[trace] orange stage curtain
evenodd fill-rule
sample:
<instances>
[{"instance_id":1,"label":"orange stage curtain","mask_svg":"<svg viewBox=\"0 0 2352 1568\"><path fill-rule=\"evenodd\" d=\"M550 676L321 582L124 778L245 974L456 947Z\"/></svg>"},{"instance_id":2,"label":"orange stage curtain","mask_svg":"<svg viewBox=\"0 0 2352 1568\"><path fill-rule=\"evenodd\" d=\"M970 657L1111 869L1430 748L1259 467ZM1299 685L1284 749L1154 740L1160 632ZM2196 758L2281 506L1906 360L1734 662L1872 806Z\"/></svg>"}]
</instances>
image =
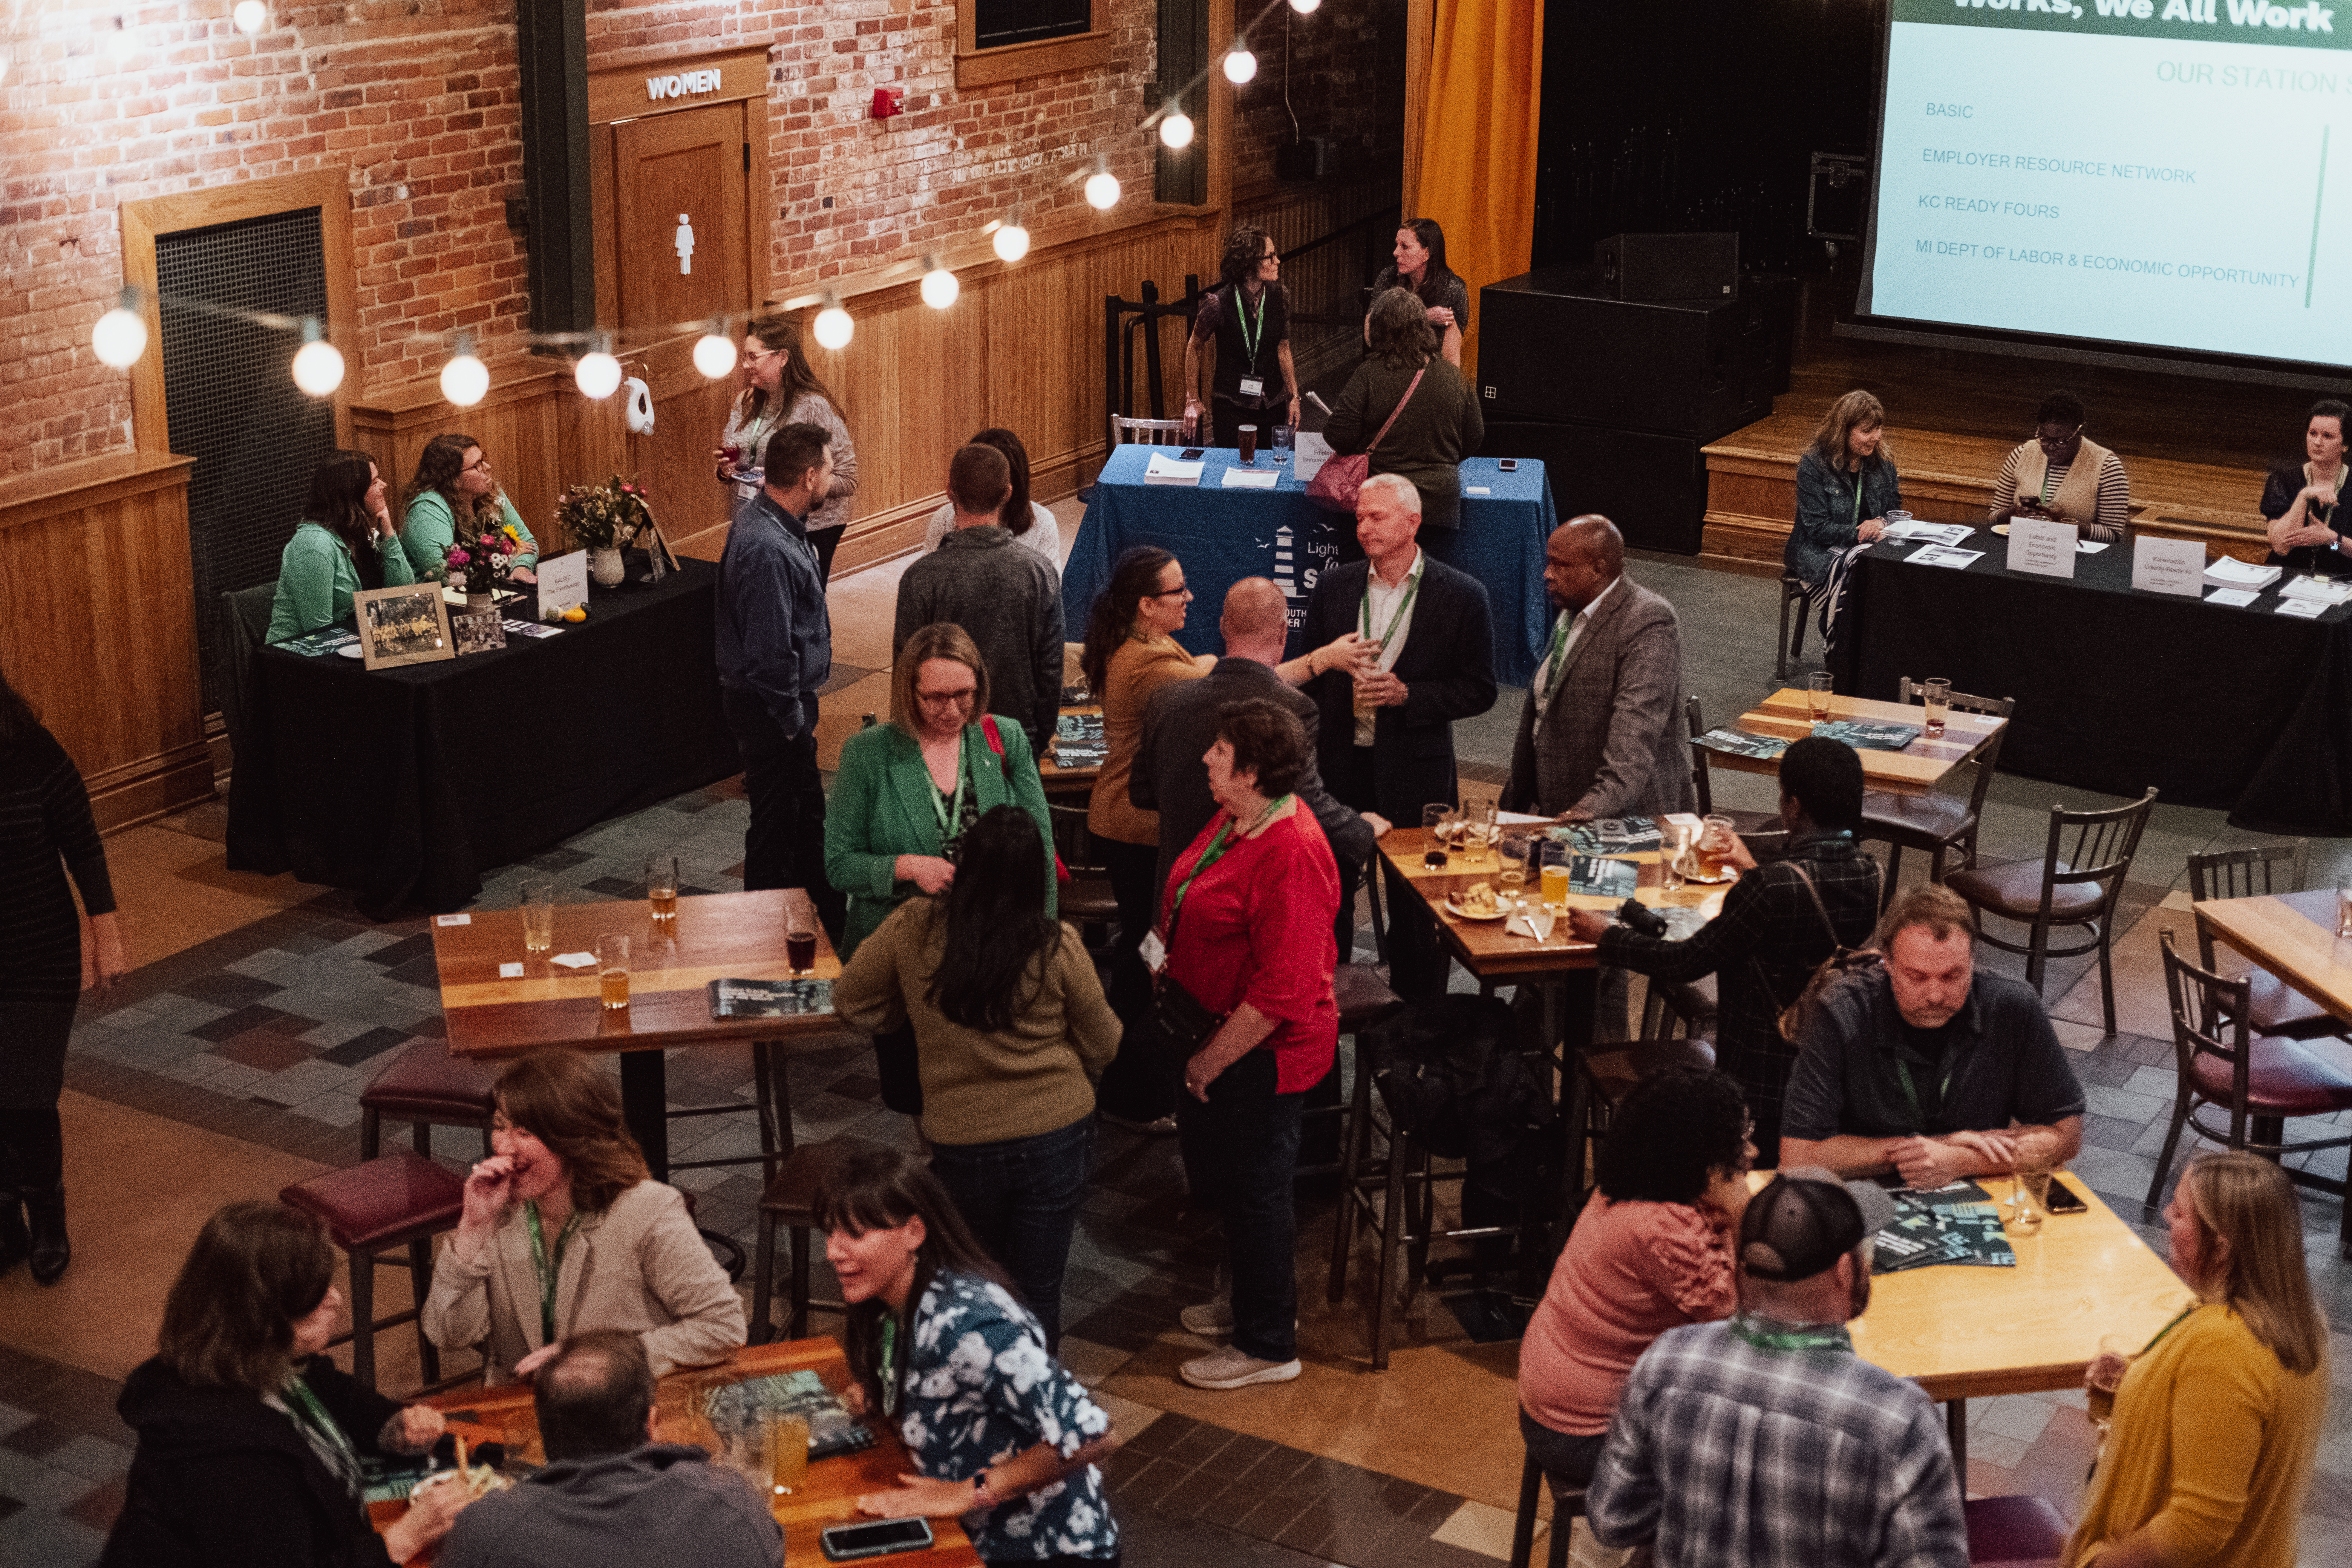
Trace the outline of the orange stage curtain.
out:
<instances>
[{"instance_id":1,"label":"orange stage curtain","mask_svg":"<svg viewBox=\"0 0 2352 1568\"><path fill-rule=\"evenodd\" d=\"M1463 369L1465 378L1475 378L1476 310L1481 286L1521 274L1530 268L1543 49L1543 0L1438 0L1423 115L1417 189L1408 193L1405 216L1434 218L1445 232L1449 265L1468 285L1474 319L1465 331Z\"/></svg>"}]
</instances>

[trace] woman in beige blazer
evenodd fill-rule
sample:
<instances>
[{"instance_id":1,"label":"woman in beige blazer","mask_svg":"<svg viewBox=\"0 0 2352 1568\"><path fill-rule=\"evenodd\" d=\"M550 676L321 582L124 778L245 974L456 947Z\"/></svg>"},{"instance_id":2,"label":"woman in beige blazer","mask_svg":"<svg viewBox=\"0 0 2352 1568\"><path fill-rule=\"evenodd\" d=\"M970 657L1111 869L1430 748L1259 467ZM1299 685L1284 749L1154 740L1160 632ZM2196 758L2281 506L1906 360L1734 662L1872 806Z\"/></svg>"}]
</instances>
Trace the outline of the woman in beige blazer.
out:
<instances>
[{"instance_id":1,"label":"woman in beige blazer","mask_svg":"<svg viewBox=\"0 0 2352 1568\"><path fill-rule=\"evenodd\" d=\"M744 1305L696 1229L676 1188L650 1180L642 1154L625 1127L618 1093L607 1077L570 1051L543 1051L518 1061L499 1079L492 1157L475 1165L465 1185L463 1214L453 1237L441 1250L422 1321L426 1334L444 1350L474 1347L484 1356L486 1383L496 1385L528 1377L564 1337L591 1329L639 1332L656 1377L681 1366L714 1363L747 1342Z\"/></svg>"}]
</instances>

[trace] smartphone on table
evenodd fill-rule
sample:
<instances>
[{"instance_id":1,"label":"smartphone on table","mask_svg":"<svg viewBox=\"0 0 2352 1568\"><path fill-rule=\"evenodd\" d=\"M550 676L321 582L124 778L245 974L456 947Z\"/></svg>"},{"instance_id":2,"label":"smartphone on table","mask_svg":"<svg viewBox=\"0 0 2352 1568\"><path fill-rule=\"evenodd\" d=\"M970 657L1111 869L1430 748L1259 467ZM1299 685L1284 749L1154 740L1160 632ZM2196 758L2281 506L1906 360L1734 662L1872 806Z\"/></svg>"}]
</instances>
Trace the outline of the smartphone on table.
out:
<instances>
[{"instance_id":1,"label":"smartphone on table","mask_svg":"<svg viewBox=\"0 0 2352 1568\"><path fill-rule=\"evenodd\" d=\"M847 1562L885 1555L928 1550L935 1542L929 1521L918 1516L834 1526L821 1531L820 1543L824 1556L830 1562Z\"/></svg>"}]
</instances>

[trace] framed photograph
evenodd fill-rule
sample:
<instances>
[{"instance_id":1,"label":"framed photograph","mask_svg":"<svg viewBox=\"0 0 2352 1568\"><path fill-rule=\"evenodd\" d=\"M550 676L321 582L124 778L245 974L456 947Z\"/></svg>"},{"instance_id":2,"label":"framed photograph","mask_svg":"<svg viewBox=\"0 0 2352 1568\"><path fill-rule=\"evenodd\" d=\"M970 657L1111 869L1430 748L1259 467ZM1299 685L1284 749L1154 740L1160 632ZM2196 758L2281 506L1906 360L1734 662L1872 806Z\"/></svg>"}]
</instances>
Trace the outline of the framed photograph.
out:
<instances>
[{"instance_id":1,"label":"framed photograph","mask_svg":"<svg viewBox=\"0 0 2352 1568\"><path fill-rule=\"evenodd\" d=\"M449 617L457 651L459 656L502 649L507 644L502 613L494 606L477 610L458 610L451 612Z\"/></svg>"},{"instance_id":2,"label":"framed photograph","mask_svg":"<svg viewBox=\"0 0 2352 1568\"><path fill-rule=\"evenodd\" d=\"M439 583L427 582L353 593L354 616L365 667L370 670L455 658L457 652Z\"/></svg>"}]
</instances>

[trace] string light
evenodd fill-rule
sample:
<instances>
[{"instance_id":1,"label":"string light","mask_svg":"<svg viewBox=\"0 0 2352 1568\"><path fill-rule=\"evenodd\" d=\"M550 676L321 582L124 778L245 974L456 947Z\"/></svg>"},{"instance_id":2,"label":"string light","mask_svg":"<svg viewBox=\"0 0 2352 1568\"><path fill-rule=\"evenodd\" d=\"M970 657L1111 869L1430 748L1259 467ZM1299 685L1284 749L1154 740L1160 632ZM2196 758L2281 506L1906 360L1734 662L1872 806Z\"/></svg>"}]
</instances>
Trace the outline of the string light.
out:
<instances>
[{"instance_id":1,"label":"string light","mask_svg":"<svg viewBox=\"0 0 2352 1568\"><path fill-rule=\"evenodd\" d=\"M992 221L984 231L992 233L992 247L999 258L1008 264L1016 263L1025 257L1030 248L1031 237L1029 231L1020 224L1018 211L1016 207L1011 219Z\"/></svg>"},{"instance_id":2,"label":"string light","mask_svg":"<svg viewBox=\"0 0 2352 1568\"><path fill-rule=\"evenodd\" d=\"M127 368L140 360L148 341L148 327L140 309L140 297L138 289L127 287L121 291L116 307L102 315L92 331L92 348L100 361L114 369Z\"/></svg>"},{"instance_id":3,"label":"string light","mask_svg":"<svg viewBox=\"0 0 2352 1568\"><path fill-rule=\"evenodd\" d=\"M345 374L345 363L340 352L325 340L321 323L315 318L306 318L302 323L303 345L294 355L291 365L291 376L301 392L315 398L328 395L339 387Z\"/></svg>"},{"instance_id":4,"label":"string light","mask_svg":"<svg viewBox=\"0 0 2352 1568\"><path fill-rule=\"evenodd\" d=\"M1287 0L1291 7L1296 13L1303 16L1311 14L1319 7L1322 0Z\"/></svg>"},{"instance_id":5,"label":"string light","mask_svg":"<svg viewBox=\"0 0 2352 1568\"><path fill-rule=\"evenodd\" d=\"M593 334L592 351L575 363L575 382L582 394L593 401L609 397L619 386L623 377L623 366L611 353L611 334L600 330Z\"/></svg>"},{"instance_id":6,"label":"string light","mask_svg":"<svg viewBox=\"0 0 2352 1568\"><path fill-rule=\"evenodd\" d=\"M233 22L237 30L247 35L256 35L265 31L268 23L268 9L263 0L239 0L233 12Z\"/></svg>"},{"instance_id":7,"label":"string light","mask_svg":"<svg viewBox=\"0 0 2352 1568\"><path fill-rule=\"evenodd\" d=\"M1172 100L1160 123L1158 134L1162 143L1171 150L1180 151L1190 146L1195 136L1194 123Z\"/></svg>"},{"instance_id":8,"label":"string light","mask_svg":"<svg viewBox=\"0 0 2352 1568\"><path fill-rule=\"evenodd\" d=\"M137 42L121 16L114 17L114 30L105 36L104 47L112 62L118 67L128 66L136 51Z\"/></svg>"},{"instance_id":9,"label":"string light","mask_svg":"<svg viewBox=\"0 0 2352 1568\"><path fill-rule=\"evenodd\" d=\"M1234 85L1242 85L1253 79L1256 73L1258 63L1255 56L1244 47L1236 46L1223 58L1223 71L1227 79Z\"/></svg>"},{"instance_id":10,"label":"string light","mask_svg":"<svg viewBox=\"0 0 2352 1568\"><path fill-rule=\"evenodd\" d=\"M471 335L462 332L456 335L454 355L445 365L438 380L445 400L458 407L470 407L481 401L490 384L488 368L473 353Z\"/></svg>"},{"instance_id":11,"label":"string light","mask_svg":"<svg viewBox=\"0 0 2352 1568\"><path fill-rule=\"evenodd\" d=\"M696 369L708 379L716 380L730 374L735 367L738 353L734 341L727 335L727 324L723 316L712 319L709 329L695 343L691 355Z\"/></svg>"},{"instance_id":12,"label":"string light","mask_svg":"<svg viewBox=\"0 0 2352 1568\"><path fill-rule=\"evenodd\" d=\"M960 294L961 285L954 273L940 263L935 256L926 255L923 260L924 270L920 285L920 295L925 304L935 310L944 310L953 304Z\"/></svg>"},{"instance_id":13,"label":"string light","mask_svg":"<svg viewBox=\"0 0 2352 1568\"><path fill-rule=\"evenodd\" d=\"M1110 171L1107 156L1098 154L1095 172L1085 182L1083 192L1086 201L1096 209L1107 211L1118 204L1120 194L1119 182Z\"/></svg>"},{"instance_id":14,"label":"string light","mask_svg":"<svg viewBox=\"0 0 2352 1568\"><path fill-rule=\"evenodd\" d=\"M819 311L813 324L814 335L820 346L831 351L837 351L846 347L853 338L856 325L848 312L841 307L836 296L829 292L824 297L824 308Z\"/></svg>"}]
</instances>

